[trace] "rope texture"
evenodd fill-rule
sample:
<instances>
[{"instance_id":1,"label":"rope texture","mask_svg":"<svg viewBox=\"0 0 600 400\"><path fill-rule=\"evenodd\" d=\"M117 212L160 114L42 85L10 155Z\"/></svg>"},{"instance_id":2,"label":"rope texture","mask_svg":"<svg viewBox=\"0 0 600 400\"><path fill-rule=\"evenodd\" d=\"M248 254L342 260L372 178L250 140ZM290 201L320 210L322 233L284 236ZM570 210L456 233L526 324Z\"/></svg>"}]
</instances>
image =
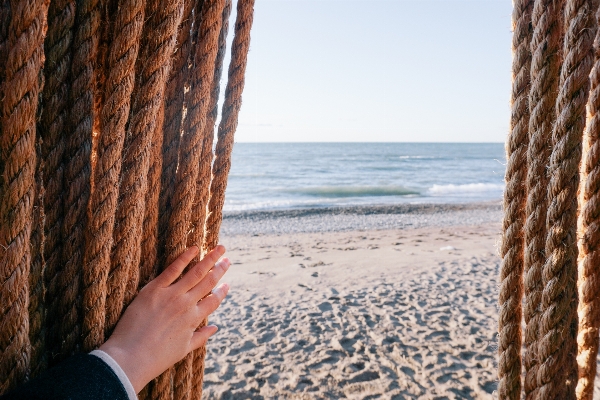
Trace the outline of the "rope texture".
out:
<instances>
[{"instance_id":1,"label":"rope texture","mask_svg":"<svg viewBox=\"0 0 600 400\"><path fill-rule=\"evenodd\" d=\"M129 125L122 156L122 170L114 234L114 246L111 259L111 272L108 283L109 293L106 302L106 331L111 332L121 315L124 307L129 304L136 292L139 280L139 267L141 251L141 243L150 160L151 140L156 128L156 119L161 105L170 67L170 59L175 43L176 31L181 19L183 2L179 0L162 1L150 0L147 5L146 14L148 18L142 34L143 39L138 62L138 82L136 87ZM126 294L127 286L131 287Z\"/></svg>"},{"instance_id":2,"label":"rope texture","mask_svg":"<svg viewBox=\"0 0 600 400\"><path fill-rule=\"evenodd\" d=\"M36 143L36 117L41 80L41 73L44 61L43 40L45 34L48 0L36 0L28 2L12 0L10 4L11 16L7 39L6 60L2 85L2 101L0 105L0 122L2 129L0 140L0 157L4 162L1 179L3 190L0 205L0 276L0 291L2 300L0 309L0 394L17 385L27 378L30 354L28 310L28 283L31 259L30 242L35 191Z\"/></svg>"},{"instance_id":3,"label":"rope texture","mask_svg":"<svg viewBox=\"0 0 600 400\"><path fill-rule=\"evenodd\" d=\"M167 265L174 261L186 248L190 226L192 207L196 192L196 183L199 167L198 160L201 156L204 130L206 122L218 45L224 0L204 0L201 11L197 16L198 30L194 58L190 75L190 88L186 101L187 112L184 121L184 130L180 143L179 163L176 176L175 189L171 202L171 213L167 233L167 239L165 248ZM174 383L174 397L178 399L189 397L192 380L192 362L194 358L194 354L189 354L175 366Z\"/></svg>"},{"instance_id":4,"label":"rope texture","mask_svg":"<svg viewBox=\"0 0 600 400\"><path fill-rule=\"evenodd\" d=\"M192 50L193 46L191 33L193 20L192 15L192 10L201 10L202 0L193 1L185 0L182 21L178 31L177 45L173 59L172 70L166 87L164 105L163 145L162 154L163 159L162 163L163 169L161 179L161 186L159 198L159 232L167 232L171 211L171 199L173 195L176 176L184 106L184 91L189 88L189 67L191 63ZM159 238L159 265L166 265L164 249L167 234L162 234Z\"/></svg>"},{"instance_id":5,"label":"rope texture","mask_svg":"<svg viewBox=\"0 0 600 400\"><path fill-rule=\"evenodd\" d=\"M113 242L112 238L118 194L118 185L122 161L121 157L125 135L125 125L129 116L130 98L134 83L135 67L144 17L144 0L120 0L114 23L114 36L110 47L108 61L108 74L104 88L106 96L100 117L100 133L98 141L97 161L94 173L94 189L90 198L90 217L86 240L84 268L84 307L86 311L83 323L83 342L85 352L93 349L104 341L104 336L110 326L105 325L105 298L115 295L115 288L107 285L108 276L115 272L111 270L110 253ZM121 285L126 285L125 280Z\"/></svg>"},{"instance_id":6,"label":"rope texture","mask_svg":"<svg viewBox=\"0 0 600 400\"><path fill-rule=\"evenodd\" d=\"M186 0L184 4L183 15L178 31L175 52L173 57L169 79L166 86L164 97L163 139L162 144L162 171L160 182L158 212L158 249L157 260L155 268L166 267L164 249L170 212L170 203L173 192L178 159L179 144L181 133L181 125L184 106L184 90L189 87L189 68L192 45L191 33L193 20L192 13L194 9L200 9L203 0L194 1ZM173 368L170 368L153 381L151 398L164 400L172 398Z\"/></svg>"},{"instance_id":7,"label":"rope texture","mask_svg":"<svg viewBox=\"0 0 600 400\"><path fill-rule=\"evenodd\" d=\"M218 244L218 237L222 216L222 209L224 202L228 174L231 166L231 154L233 147L235 131L237 127L239 113L242 101L242 94L245 82L244 78L250 42L250 32L253 20L254 0L239 0L237 4L237 14L235 26L235 33L232 45L231 58L228 74L228 80L225 93L225 99L222 110L222 115L218 130L218 139L215 151L215 158L213 163L212 178L210 189L210 198L208 208L209 212L206 225L206 230L203 248L206 253Z\"/></svg>"},{"instance_id":8,"label":"rope texture","mask_svg":"<svg viewBox=\"0 0 600 400\"><path fill-rule=\"evenodd\" d=\"M38 137L36 145L36 157L38 164L35 177L35 196L33 214L33 224L31 236L31 264L29 276L29 340L31 345L30 366L29 377L37 377L47 366L46 360L45 319L45 312L46 306L44 302L44 294L45 287L44 282L45 262L43 253L43 249L45 240L44 230L45 216L43 204L44 198L43 173L40 168L40 141Z\"/></svg>"},{"instance_id":9,"label":"rope texture","mask_svg":"<svg viewBox=\"0 0 600 400\"><path fill-rule=\"evenodd\" d=\"M63 214L65 210L64 199L65 188L63 180L65 165L66 135L64 133L68 125L68 102L70 89L71 47L73 40L73 27L75 20L75 2L68 0L50 2L48 18L49 26L45 42L46 61L44 70L45 76L45 83L42 97L44 105L39 127L42 140L42 164L45 188L44 202L45 214L45 237L44 254L46 265L45 271L48 309L48 349L50 355L55 355L54 360L60 359L60 355L72 351L74 343L71 337L63 342L60 335L63 325L66 325L64 330L78 335L78 311L74 306L71 310L68 304L74 305L79 287L78 282L73 282L72 277L65 278L63 269L62 236Z\"/></svg>"},{"instance_id":10,"label":"rope texture","mask_svg":"<svg viewBox=\"0 0 600 400\"><path fill-rule=\"evenodd\" d=\"M215 159L213 165L213 171L210 189L209 211L203 248L205 252L218 244L218 237L222 216L222 209L224 202L227 179L231 164L231 154L233 147L235 131L237 127L239 111L241 107L243 87L245 82L244 78L250 44L250 32L253 22L254 0L239 0L237 4L237 13L229 69L221 120L218 129L218 139L215 151ZM199 369L195 375L197 380L195 387L201 388L204 375L204 360L206 353L206 347L202 346L195 354L195 364ZM198 395L201 398L201 391L197 391ZM206 325L206 319L202 325Z\"/></svg>"},{"instance_id":11,"label":"rope texture","mask_svg":"<svg viewBox=\"0 0 600 400\"><path fill-rule=\"evenodd\" d=\"M215 125L218 115L218 102L220 91L220 85L223 69L223 64L226 53L227 37L229 26L229 19L232 7L231 0L226 0L221 19L221 30L219 34L217 56L216 56L212 86L208 108L210 111L207 116L207 120L204 126L202 152L199 161L198 177L196 181L196 196L192 207L191 222L191 228L188 237L188 247L196 244L200 249L203 243L205 222L206 218L211 176L211 171L213 159L213 145ZM200 259L199 255L196 261Z\"/></svg>"},{"instance_id":12,"label":"rope texture","mask_svg":"<svg viewBox=\"0 0 600 400\"><path fill-rule=\"evenodd\" d=\"M162 102L156 119L156 126L153 135L151 146L151 163L148 174L148 189L146 193L146 206L143 227L141 247L141 252L143 256L140 261L138 290L142 288L156 276L157 270L158 222L158 213L160 189L160 182L162 167L163 126L164 114L164 102Z\"/></svg>"},{"instance_id":13,"label":"rope texture","mask_svg":"<svg viewBox=\"0 0 600 400\"><path fill-rule=\"evenodd\" d=\"M214 73L208 108L209 112L204 128L202 152L200 158L198 176L196 180L196 195L192 210L192 227L188 236L188 246L196 245L201 249L203 243L211 176L211 170L213 158L213 144L215 123L218 116L218 103L223 65L226 52L227 38L229 27L229 19L232 7L231 0L226 0L221 17L221 30L219 34L217 55L215 62ZM193 365L196 377L203 368L205 351L201 349L196 349L193 355ZM192 379L191 398L200 400L202 391L202 379ZM200 261L201 252L195 261Z\"/></svg>"},{"instance_id":14,"label":"rope texture","mask_svg":"<svg viewBox=\"0 0 600 400\"><path fill-rule=\"evenodd\" d=\"M500 279L499 308L499 331L498 396L502 399L520 399L521 387L521 324L522 312L521 305L523 287L522 283L524 248L523 224L525 219L525 211L526 193L524 184L527 172L527 154L529 111L528 96L530 85L530 75L531 53L529 48L532 32L531 23L532 1L515 1L513 15L513 80L511 98L511 127L506 146L507 165L505 179L503 234L501 249L502 262Z\"/></svg>"},{"instance_id":15,"label":"rope texture","mask_svg":"<svg viewBox=\"0 0 600 400\"><path fill-rule=\"evenodd\" d=\"M589 88L589 74L594 60L593 43L596 31L594 13L598 6L598 1L568 0L565 7L565 35L563 47L564 60L561 68L560 83L556 106L557 118L552 137L553 150L550 158L546 250L547 259L542 271L543 285L541 314L539 325L538 357L540 362L538 373L539 397L546 399L554 398L567 399L575 397L576 366L577 294L576 288L577 272L576 224L577 214L577 193L579 181L579 165L581 158L581 140L586 118L585 111Z\"/></svg>"},{"instance_id":16,"label":"rope texture","mask_svg":"<svg viewBox=\"0 0 600 400\"><path fill-rule=\"evenodd\" d=\"M529 141L527 157L528 170L527 175L527 195L525 231L524 284L525 293L524 312L525 324L523 365L525 370L524 385L525 397L529 399L536 399L538 385L537 381L538 361L537 355L538 329L542 291L542 267L546 260L545 255L547 200L548 177L547 172L551 149L549 145L555 120L555 108L561 59L560 54L561 39L560 16L560 4L552 0L535 1L532 18L533 32L531 43L532 60L531 65L531 86L529 101L531 114L529 124Z\"/></svg>"},{"instance_id":17,"label":"rope texture","mask_svg":"<svg viewBox=\"0 0 600 400\"><path fill-rule=\"evenodd\" d=\"M600 276L598 268L600 264L600 113L600 31L597 31L594 43L595 61L590 77L591 86L588 104L588 119L584 142L581 185L582 197L579 221L579 262L578 283L579 297L578 310L579 324L577 341L578 345L578 354L577 358L579 375L576 391L577 399L582 400L592 400L597 367L597 358L599 342L600 312ZM596 13L597 21L600 13Z\"/></svg>"},{"instance_id":18,"label":"rope texture","mask_svg":"<svg viewBox=\"0 0 600 400\"><path fill-rule=\"evenodd\" d=\"M70 125L69 136L66 142L66 163L64 173L65 191L65 211L62 229L63 245L63 272L64 280L69 282L73 300L69 308L70 320L60 332L59 338L65 338L61 359L79 350L82 344L81 338L83 313L82 306L82 288L85 241L85 229L88 221L87 208L91 190L91 168L90 163L92 140L92 132L96 115L94 105L94 94L96 79L94 68L98 51L98 39L100 28L100 0L84 0L77 3L76 14L76 28L73 40L72 62L71 66ZM63 302L69 304L66 296ZM73 328L69 330L67 328L71 323Z\"/></svg>"}]
</instances>

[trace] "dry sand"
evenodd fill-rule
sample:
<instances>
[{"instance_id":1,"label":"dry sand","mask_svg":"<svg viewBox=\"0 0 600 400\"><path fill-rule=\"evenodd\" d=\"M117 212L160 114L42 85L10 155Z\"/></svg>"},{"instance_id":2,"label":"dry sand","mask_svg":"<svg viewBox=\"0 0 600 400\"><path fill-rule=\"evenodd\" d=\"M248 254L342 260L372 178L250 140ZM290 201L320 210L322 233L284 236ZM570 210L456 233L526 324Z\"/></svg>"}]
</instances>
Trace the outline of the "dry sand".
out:
<instances>
[{"instance_id":1,"label":"dry sand","mask_svg":"<svg viewBox=\"0 0 600 400\"><path fill-rule=\"evenodd\" d=\"M470 207L452 206L347 209L269 213L239 213L226 217L222 238L233 264L226 279L231 285L230 295L212 320L221 328L209 345L204 388L205 399L485 399L495 398L496 380L497 283L500 261L497 255L501 214L498 204L483 204Z\"/></svg>"}]
</instances>

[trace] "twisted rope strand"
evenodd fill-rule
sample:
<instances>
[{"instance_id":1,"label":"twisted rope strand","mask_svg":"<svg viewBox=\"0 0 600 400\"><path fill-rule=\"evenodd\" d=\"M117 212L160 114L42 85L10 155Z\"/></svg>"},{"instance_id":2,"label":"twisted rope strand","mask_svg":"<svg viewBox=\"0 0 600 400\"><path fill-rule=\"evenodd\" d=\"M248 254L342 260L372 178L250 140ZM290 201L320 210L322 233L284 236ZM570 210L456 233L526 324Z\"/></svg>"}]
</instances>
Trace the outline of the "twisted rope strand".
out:
<instances>
[{"instance_id":1,"label":"twisted rope strand","mask_svg":"<svg viewBox=\"0 0 600 400\"><path fill-rule=\"evenodd\" d=\"M577 400L592 400L597 367L597 360L599 341L600 313L600 300L597 295L600 291L600 272L597 268L600 264L600 115L600 32L598 29L594 43L595 62L590 76L591 86L588 104L588 118L587 127L584 138L581 185L582 197L579 219L579 261L578 284L579 298L578 309L579 325L577 341L578 345L578 353L577 358L579 374L576 390ZM596 21L600 19L600 12L596 12Z\"/></svg>"},{"instance_id":2,"label":"twisted rope strand","mask_svg":"<svg viewBox=\"0 0 600 400\"><path fill-rule=\"evenodd\" d=\"M164 247L166 239L166 233L170 212L170 200L173 194L178 155L179 144L181 133L181 124L184 106L184 90L189 87L189 68L192 45L191 31L192 27L192 11L201 9L202 0L193 1L185 0L184 4L183 15L177 35L176 47L172 61L172 65L164 96L163 138L161 151L162 161L162 171L160 185L158 212L158 231L157 270L166 266L165 261ZM173 395L172 388L172 376L173 368L170 368L153 381L151 398L160 399L171 399Z\"/></svg>"},{"instance_id":3,"label":"twisted rope strand","mask_svg":"<svg viewBox=\"0 0 600 400\"><path fill-rule=\"evenodd\" d=\"M156 119L156 126L154 130L151 147L151 163L148 174L148 189L146 193L146 204L145 215L143 225L143 235L141 245L141 252L143 256L140 261L138 290L142 288L155 277L157 272L158 220L158 212L160 188L160 182L162 166L163 127L164 113L164 102L162 102Z\"/></svg>"},{"instance_id":4,"label":"twisted rope strand","mask_svg":"<svg viewBox=\"0 0 600 400\"><path fill-rule=\"evenodd\" d=\"M513 38L513 81L511 99L511 127L506 146L507 166L505 180L503 234L501 250L502 261L499 300L499 342L498 349L499 355L498 370L499 382L498 387L499 399L520 399L521 389L521 313L524 239L523 234L526 194L524 183L527 172L527 154L529 111L528 96L530 85L530 75L531 53L529 47L532 35L531 18L533 2L527 1L514 1L513 22L514 31Z\"/></svg>"},{"instance_id":5,"label":"twisted rope strand","mask_svg":"<svg viewBox=\"0 0 600 400\"><path fill-rule=\"evenodd\" d=\"M165 16L164 9L160 10L158 26L155 22L155 28L159 33L148 30L148 37L156 47L155 38L163 38L162 44L157 47L160 52L153 58L165 58L162 65L163 75L153 75L162 78L160 95L157 101L152 103L155 108L155 113L151 121L152 125L149 129L147 182L143 200L145 208L142 212L140 223L145 230L146 218L148 214L147 198L155 208L149 211L158 222L158 199L160 187L160 172L162 168L162 159L159 152L162 148L162 129L164 121L164 96L166 83L170 75L172 54L176 43L177 30L181 22L183 11L183 0L177 0L175 13L171 12ZM149 232L144 231L140 232L141 241L137 244L147 260L136 263L137 268L130 269L130 277L126 292L125 304L129 303L137 291L141 279L146 280L155 275L155 268L157 249L157 226L155 222L151 227L147 227ZM142 244L148 239L148 235L154 236L153 249L147 249L148 253L143 252L144 248ZM155 142L161 144L157 149ZM164 6L156 4L155 8ZM144 54L143 60L149 58ZM168 49L164 44L169 44ZM146 249L149 243L145 243ZM141 271L143 266L145 270Z\"/></svg>"},{"instance_id":6,"label":"twisted rope strand","mask_svg":"<svg viewBox=\"0 0 600 400\"><path fill-rule=\"evenodd\" d=\"M28 2L13 0L10 5L12 16L8 31L7 55L2 86L3 99L0 105L0 122L2 129L0 140L0 158L4 160L2 175L3 196L0 201L0 245L0 291L2 299L0 304L0 394L19 384L27 377L30 353L28 310L28 283L31 259L30 242L35 191L36 143L36 116L41 82L40 78L44 60L43 39L46 29L48 0L36 0Z\"/></svg>"},{"instance_id":7,"label":"twisted rope strand","mask_svg":"<svg viewBox=\"0 0 600 400\"><path fill-rule=\"evenodd\" d=\"M208 201L208 193L210 185L210 173L213 156L212 150L214 133L214 126L218 113L218 101L221 75L226 49L226 40L231 10L231 0L226 0L221 17L221 30L219 34L218 47L208 110L210 110L204 128L202 150L200 158L198 176L196 180L196 193L191 215L191 227L188 237L188 246L197 245L201 248L204 234L204 225L206 217L206 208ZM204 361L204 355L201 350L196 350L187 360L186 368L201 369ZM201 380L197 379L191 379L192 388L190 393L192 399L200 399L202 391ZM195 261L200 261L200 254Z\"/></svg>"},{"instance_id":8,"label":"twisted rope strand","mask_svg":"<svg viewBox=\"0 0 600 400\"><path fill-rule=\"evenodd\" d=\"M45 237L44 233L45 215L43 205L44 197L43 174L41 170L40 161L41 148L39 137L36 144L36 154L38 162L35 179L35 194L33 214L33 224L31 236L31 264L29 276L29 340L31 344L30 371L29 377L37 377L46 367L45 315L46 307L44 300L44 291L45 287L44 283L45 263L43 252Z\"/></svg>"},{"instance_id":9,"label":"twisted rope strand","mask_svg":"<svg viewBox=\"0 0 600 400\"><path fill-rule=\"evenodd\" d=\"M167 233L167 239L165 249L167 265L174 261L186 248L190 226L192 207L196 192L196 182L199 167L198 160L201 156L203 137L214 74L214 69L218 48L218 40L221 28L224 0L204 0L201 11L197 16L198 30L194 58L190 74L190 89L187 95L186 102L187 111L184 121L184 130L180 143L179 163L175 183L175 189L171 202L171 213ZM182 361L175 366L174 385L174 397L178 399L187 398L190 393L192 377L192 368L193 354L188 354Z\"/></svg>"},{"instance_id":10,"label":"twisted rope strand","mask_svg":"<svg viewBox=\"0 0 600 400\"><path fill-rule=\"evenodd\" d=\"M160 1L150 0L146 12L149 17L144 29L142 46L138 60L139 70L138 75L140 80L136 88L127 135L122 157L123 161L114 234L114 246L111 259L111 271L108 281L108 290L110 294L106 301L106 333L111 332L121 315L123 309L132 299L138 286L139 276L140 248L145 207L145 198L147 190L147 177L149 168L151 140L156 127L156 118L163 99L164 91L170 68L170 59L175 43L177 28L181 20L183 5L181 0ZM128 285L133 289L131 293L125 293Z\"/></svg>"},{"instance_id":11,"label":"twisted rope strand","mask_svg":"<svg viewBox=\"0 0 600 400\"><path fill-rule=\"evenodd\" d=\"M191 63L192 49L192 40L191 31L193 23L192 9L199 13L203 0L192 1L186 0L184 4L184 10L180 27L178 31L177 44L174 54L172 68L165 92L164 119L163 129L164 133L162 155L163 159L162 164L161 186L159 198L159 232L164 232L159 238L159 265L165 265L165 258L164 248L166 240L166 236L171 210L171 199L173 195L176 176L184 106L184 91L189 88L189 67Z\"/></svg>"},{"instance_id":12,"label":"twisted rope strand","mask_svg":"<svg viewBox=\"0 0 600 400\"><path fill-rule=\"evenodd\" d=\"M72 299L68 319L75 322L71 330L61 329L61 336L64 340L61 359L80 349L82 345L82 322L83 316L82 303L84 271L85 228L88 220L87 209L91 191L91 155L93 127L97 116L94 107L94 93L96 82L96 72L94 67L98 51L98 34L100 30L100 11L101 5L99 0L83 0L77 3L76 18L77 27L74 34L71 70L70 116L71 122L68 139L66 143L64 181L69 183L66 187L65 210L62 230L63 244L63 274L65 280L70 280L69 297L65 296L65 301Z\"/></svg>"},{"instance_id":13,"label":"twisted rope strand","mask_svg":"<svg viewBox=\"0 0 600 400\"><path fill-rule=\"evenodd\" d=\"M555 119L555 108L561 60L560 56L561 34L560 3L553 0L539 0L535 2L532 16L533 36L531 42L532 59L531 64L531 88L529 96L530 113L529 130L529 143L527 155L527 194L525 231L524 282L525 291L524 314L525 322L523 366L525 370L524 388L526 399L535 399L538 386L537 382L538 360L537 356L538 328L542 290L542 267L545 262L545 254L547 195L548 180L547 171L551 149L549 145L551 141L552 129Z\"/></svg>"},{"instance_id":14,"label":"twisted rope strand","mask_svg":"<svg viewBox=\"0 0 600 400\"><path fill-rule=\"evenodd\" d=\"M577 299L576 283L577 275L577 255L576 238L577 196L582 135L585 124L585 109L589 88L589 74L594 60L593 42L596 31L593 15L598 6L598 1L568 0L565 9L564 61L561 68L560 85L556 106L557 118L552 137L553 149L550 161L550 182L548 192L547 236L546 249L547 260L543 267L542 276L544 284L539 331L538 357L540 361L538 373L539 395L545 399L555 398L566 399L574 398L575 390L576 355Z\"/></svg>"},{"instance_id":15,"label":"twisted rope strand","mask_svg":"<svg viewBox=\"0 0 600 400\"><path fill-rule=\"evenodd\" d=\"M241 100L245 79L244 79L250 42L250 32L253 20L254 0L239 0L237 4L237 14L235 26L235 33L232 46L228 77L221 119L218 130L218 139L215 152L215 159L213 165L208 208L209 212L207 220L203 248L204 252L217 246L220 227L222 219L222 209L224 202L227 179L231 164L231 156L234 140L234 134L237 127L239 113L241 106ZM206 353L206 347L202 346L195 354L195 365L198 370L195 374L196 380L194 387L202 388L204 373L204 360ZM201 390L197 395L201 398ZM206 319L202 325L206 325Z\"/></svg>"},{"instance_id":16,"label":"twisted rope strand","mask_svg":"<svg viewBox=\"0 0 600 400\"><path fill-rule=\"evenodd\" d=\"M221 30L219 34L217 56L216 56L212 86L208 108L209 112L207 118L204 129L202 150L199 163L198 177L196 181L196 194L194 202L192 206L191 221L191 229L188 236L188 246L196 245L201 249L203 243L205 222L206 218L211 176L211 170L213 158L213 145L215 124L218 116L218 102L220 90L220 83L223 70L223 64L226 53L227 37L229 26L229 19L232 7L231 0L226 0L222 15ZM199 254L197 261L201 258Z\"/></svg>"},{"instance_id":17,"label":"twisted rope strand","mask_svg":"<svg viewBox=\"0 0 600 400\"><path fill-rule=\"evenodd\" d=\"M227 36L229 25L229 19L232 7L231 0L226 0L222 15L221 30L219 34L217 56L216 56L212 86L208 108L209 112L203 134L203 143L199 166L198 176L196 180L196 194L194 203L192 207L192 227L188 236L188 246L196 245L202 249L210 183L213 154L214 127L218 114L218 102L223 64L226 52ZM194 351L192 364L195 370L201 370L204 362L204 353L201 348ZM192 379L191 399L201 399L202 388L200 379ZM200 254L196 261L200 259Z\"/></svg>"},{"instance_id":18,"label":"twisted rope strand","mask_svg":"<svg viewBox=\"0 0 600 400\"><path fill-rule=\"evenodd\" d=\"M64 199L65 188L63 179L65 164L66 136L64 132L68 122L68 104L70 87L71 47L73 40L73 27L75 19L75 2L71 0L61 0L50 3L48 18L49 26L44 45L46 55L45 72L45 82L42 99L44 105L39 126L42 139L41 160L44 177L45 241L44 248L47 312L48 350L50 354L61 354L62 340L60 334L61 330L71 332L76 329L78 311L70 308L74 305L73 295L77 295L78 285L72 286L72 277L60 279L63 274L62 236L63 214L65 210ZM72 340L67 340L67 348L74 344ZM74 349L64 349L68 354ZM62 325L68 325L63 330Z\"/></svg>"},{"instance_id":19,"label":"twisted rope strand","mask_svg":"<svg viewBox=\"0 0 600 400\"><path fill-rule=\"evenodd\" d=\"M212 179L210 189L210 196L203 249L207 252L218 244L218 238L220 226L222 219L222 209L224 202L227 179L231 163L231 153L234 141L234 134L237 127L239 113L241 106L241 99L245 81L244 77L250 43L250 32L253 20L254 0L239 0L237 6L237 14L235 26L235 33L232 45L231 58L228 74L228 80L225 93L225 99L222 110L222 115L218 130L218 137L212 171Z\"/></svg>"},{"instance_id":20,"label":"twisted rope strand","mask_svg":"<svg viewBox=\"0 0 600 400\"><path fill-rule=\"evenodd\" d=\"M144 0L120 0L114 22L114 37L110 47L108 61L108 74L105 85L106 97L101 113L97 160L94 173L94 189L90 198L90 219L86 237L83 305L87 312L84 316L83 327L84 350L91 350L103 342L105 329L105 297L113 295L112 287L106 287L110 268L110 252L113 242L112 238L118 194L118 185L121 169L121 157L125 133L125 126L129 113L131 93L133 89L135 68L144 16Z\"/></svg>"}]
</instances>

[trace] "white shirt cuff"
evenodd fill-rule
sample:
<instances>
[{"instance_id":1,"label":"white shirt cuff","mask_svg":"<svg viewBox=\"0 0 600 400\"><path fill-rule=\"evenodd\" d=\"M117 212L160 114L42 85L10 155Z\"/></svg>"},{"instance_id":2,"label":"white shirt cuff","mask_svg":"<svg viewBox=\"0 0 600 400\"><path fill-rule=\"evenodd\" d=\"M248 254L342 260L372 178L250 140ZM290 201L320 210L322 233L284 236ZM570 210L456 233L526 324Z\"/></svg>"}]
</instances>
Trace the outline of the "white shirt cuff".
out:
<instances>
[{"instance_id":1,"label":"white shirt cuff","mask_svg":"<svg viewBox=\"0 0 600 400\"><path fill-rule=\"evenodd\" d=\"M129 400L139 400L133 386L125 373L116 361L109 355L103 351L99 350L94 350L88 354L95 356L99 358L107 364L113 371L117 376L121 382L127 393Z\"/></svg>"}]
</instances>

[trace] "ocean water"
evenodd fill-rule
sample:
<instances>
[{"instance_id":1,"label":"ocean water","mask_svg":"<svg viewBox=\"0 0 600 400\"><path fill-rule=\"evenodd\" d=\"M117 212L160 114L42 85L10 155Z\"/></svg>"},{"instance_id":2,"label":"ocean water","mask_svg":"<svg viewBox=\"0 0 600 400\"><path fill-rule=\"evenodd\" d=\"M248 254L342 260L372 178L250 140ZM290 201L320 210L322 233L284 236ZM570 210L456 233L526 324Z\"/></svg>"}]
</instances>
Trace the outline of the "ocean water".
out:
<instances>
[{"instance_id":1,"label":"ocean water","mask_svg":"<svg viewBox=\"0 0 600 400\"><path fill-rule=\"evenodd\" d=\"M461 203L500 200L504 187L505 157L503 144L393 143L235 143L224 211L231 211L324 207L350 205L370 205L408 203Z\"/></svg>"}]
</instances>

